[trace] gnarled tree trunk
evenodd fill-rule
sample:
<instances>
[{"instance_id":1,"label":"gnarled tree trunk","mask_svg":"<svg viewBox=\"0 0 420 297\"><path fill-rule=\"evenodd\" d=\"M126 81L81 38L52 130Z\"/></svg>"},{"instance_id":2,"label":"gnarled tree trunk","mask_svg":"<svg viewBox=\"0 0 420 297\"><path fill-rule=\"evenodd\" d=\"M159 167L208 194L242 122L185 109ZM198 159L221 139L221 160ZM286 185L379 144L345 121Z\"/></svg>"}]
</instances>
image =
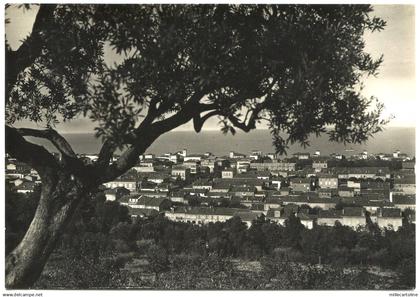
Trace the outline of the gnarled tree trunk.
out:
<instances>
[{"instance_id":1,"label":"gnarled tree trunk","mask_svg":"<svg viewBox=\"0 0 420 297\"><path fill-rule=\"evenodd\" d=\"M40 200L32 222L24 237L17 247L6 257L6 269L5 282L7 288L27 288L33 285L40 275L47 261L64 229L72 217L75 210L80 203L86 196L86 190L81 183L76 180L70 175L63 172L50 172L42 181L42 188Z\"/></svg>"}]
</instances>

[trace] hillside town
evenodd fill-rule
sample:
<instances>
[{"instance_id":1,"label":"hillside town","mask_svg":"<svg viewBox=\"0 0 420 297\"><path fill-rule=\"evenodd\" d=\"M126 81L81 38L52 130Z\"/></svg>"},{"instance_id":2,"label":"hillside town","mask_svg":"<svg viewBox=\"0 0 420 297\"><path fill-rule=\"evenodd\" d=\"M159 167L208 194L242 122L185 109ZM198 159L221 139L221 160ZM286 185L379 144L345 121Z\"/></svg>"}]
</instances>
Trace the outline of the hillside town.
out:
<instances>
[{"instance_id":1,"label":"hillside town","mask_svg":"<svg viewBox=\"0 0 420 297\"><path fill-rule=\"evenodd\" d=\"M202 154L191 154L185 149L179 152L161 155L147 154L141 156L137 164L130 171L113 181L105 183L101 189L108 201L117 201L128 208L131 217L135 218L162 215L171 220L199 224L206 224L210 222L222 222L237 216L249 226L261 215L274 222L282 225L292 215L296 216L306 228L311 229L315 224L333 226L338 223L355 228L364 228L367 223L375 223L381 228L390 228L396 230L402 226L404 219L415 224L415 158L400 152L373 154L366 152L345 156L338 154L323 156L318 150L314 154L306 153L296 153L289 157L280 159L275 153L265 153L256 150L247 155L231 151L227 156L215 156L209 152ZM20 193L31 193L41 181L37 173L27 165L7 156L6 161L6 184L8 189ZM84 154L80 156L87 163L95 162L97 155Z\"/></svg>"}]
</instances>

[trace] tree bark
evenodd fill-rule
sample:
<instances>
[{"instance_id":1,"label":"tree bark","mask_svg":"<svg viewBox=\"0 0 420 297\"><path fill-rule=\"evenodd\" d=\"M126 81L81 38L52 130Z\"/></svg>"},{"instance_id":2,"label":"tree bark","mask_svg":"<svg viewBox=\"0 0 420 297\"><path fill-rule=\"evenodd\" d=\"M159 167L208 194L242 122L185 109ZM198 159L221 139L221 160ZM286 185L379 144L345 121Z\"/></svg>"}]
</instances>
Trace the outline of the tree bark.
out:
<instances>
[{"instance_id":1,"label":"tree bark","mask_svg":"<svg viewBox=\"0 0 420 297\"><path fill-rule=\"evenodd\" d=\"M57 242L81 201L89 195L89 191L103 183L114 179L130 169L138 160L138 156L143 153L159 136L176 127L189 121L197 112L201 112L201 107L205 111L207 107L192 105L187 108L168 118L152 124L146 129L139 129L137 136L138 141L124 152L117 161L112 164L107 164L107 160L111 155L105 151L111 152L112 148L104 148L105 153L101 154L101 161L98 167L79 164L80 160L68 154L69 150L60 150L63 157L67 157L73 162L59 162L43 147L26 141L22 136L29 134L48 139L61 148L66 148L67 144L50 131L36 131L29 129L16 129L6 125L6 151L14 157L26 163L37 170L41 177L42 185L41 197L34 217L23 239L19 244L6 258L6 276L5 280L7 288L30 288L39 277L50 255L53 251Z\"/></svg>"},{"instance_id":2,"label":"tree bark","mask_svg":"<svg viewBox=\"0 0 420 297\"><path fill-rule=\"evenodd\" d=\"M15 288L28 288L32 286L39 277L50 255L54 249L57 241L63 232L68 223L71 219L77 207L87 194L86 190L81 183L73 179L69 174L62 172L56 172L50 171L42 181L42 188L40 200L34 217L23 239L20 243L6 258L6 271L5 280L6 288L10 289Z\"/></svg>"}]
</instances>

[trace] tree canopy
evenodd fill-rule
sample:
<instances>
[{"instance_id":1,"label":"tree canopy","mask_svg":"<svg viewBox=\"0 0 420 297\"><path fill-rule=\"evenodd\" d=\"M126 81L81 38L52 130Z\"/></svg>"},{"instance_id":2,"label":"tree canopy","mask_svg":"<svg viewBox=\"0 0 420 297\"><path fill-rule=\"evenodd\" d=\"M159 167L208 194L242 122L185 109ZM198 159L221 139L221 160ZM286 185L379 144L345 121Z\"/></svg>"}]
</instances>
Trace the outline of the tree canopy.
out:
<instances>
[{"instance_id":1,"label":"tree canopy","mask_svg":"<svg viewBox=\"0 0 420 297\"><path fill-rule=\"evenodd\" d=\"M307 146L309 134L327 132L331 140L349 142L361 142L380 130L384 122L379 117L383 106L376 101L376 108L369 108L375 99L363 97L360 92L361 81L368 75L375 75L382 60L373 58L365 52L363 34L368 31L378 31L384 28L386 22L374 16L370 5L82 5L44 5L40 8L32 33L17 51L7 50L8 102L6 108L6 117L9 125L18 120L27 119L52 126L59 121L76 119L84 115L97 123L97 135L116 146L133 145L141 140L142 130L157 126L159 135L193 119L195 131L200 131L205 121L212 116L219 117L222 131L234 133L236 128L248 131L255 128L258 122L265 122L270 129L277 152L284 153L288 144L298 142ZM16 74L14 63L26 65Z\"/></svg>"},{"instance_id":2,"label":"tree canopy","mask_svg":"<svg viewBox=\"0 0 420 297\"><path fill-rule=\"evenodd\" d=\"M38 172L42 181L41 195L32 222L20 243L6 256L6 287L11 288L28 288L39 276L63 231L74 216L101 184L115 179L137 163L141 154L161 135L192 120L196 131L200 131L208 118L219 117L222 131L234 133L236 128L248 132L262 122L269 126L277 152L284 153L288 145L297 142L308 146L308 135L326 132L333 141L361 142L380 130L385 121L380 119L382 104L362 95L360 90L364 77L376 74L383 58L373 59L364 49L363 33L382 30L386 23L372 14L373 8L368 5L135 5L41 4L38 9L31 33L16 50L6 44L6 152L11 156L26 163ZM96 162L87 164L75 153L66 139L53 129L57 122L75 120L88 117L97 124L96 135L104 140ZM60 159L41 146L28 141L25 136L45 138L60 151ZM14 124L22 119L45 124L48 129L14 128ZM124 148L116 161L112 159L117 148ZM24 5L24 9L32 9L32 5Z\"/></svg>"}]
</instances>

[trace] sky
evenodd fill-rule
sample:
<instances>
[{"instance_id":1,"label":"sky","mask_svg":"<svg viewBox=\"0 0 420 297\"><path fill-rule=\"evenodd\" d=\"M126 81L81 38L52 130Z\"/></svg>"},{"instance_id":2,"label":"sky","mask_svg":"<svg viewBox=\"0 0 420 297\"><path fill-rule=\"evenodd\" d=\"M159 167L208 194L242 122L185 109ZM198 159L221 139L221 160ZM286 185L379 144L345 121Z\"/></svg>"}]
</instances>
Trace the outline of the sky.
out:
<instances>
[{"instance_id":1,"label":"sky","mask_svg":"<svg viewBox=\"0 0 420 297\"><path fill-rule=\"evenodd\" d=\"M387 125L394 127L414 127L416 122L415 73L415 5L374 5L374 14L388 22L384 31L365 34L366 50L377 58L384 54L384 62L379 70L379 75L375 77L369 77L364 83L365 87L363 93L366 97L375 96L386 106L382 117L387 118L393 115L393 120ZM6 25L6 38L14 50L20 45L20 41L31 31L33 21L36 15L36 9L23 11L22 9L10 8L6 13L6 18L10 18L10 24ZM89 119L78 119L71 122L59 124L56 128L62 132L72 133L91 132L95 126ZM213 130L217 129L218 118L212 118L206 122L202 130ZM178 130L194 130L191 122L176 129ZM27 126L27 121L15 126Z\"/></svg>"}]
</instances>

